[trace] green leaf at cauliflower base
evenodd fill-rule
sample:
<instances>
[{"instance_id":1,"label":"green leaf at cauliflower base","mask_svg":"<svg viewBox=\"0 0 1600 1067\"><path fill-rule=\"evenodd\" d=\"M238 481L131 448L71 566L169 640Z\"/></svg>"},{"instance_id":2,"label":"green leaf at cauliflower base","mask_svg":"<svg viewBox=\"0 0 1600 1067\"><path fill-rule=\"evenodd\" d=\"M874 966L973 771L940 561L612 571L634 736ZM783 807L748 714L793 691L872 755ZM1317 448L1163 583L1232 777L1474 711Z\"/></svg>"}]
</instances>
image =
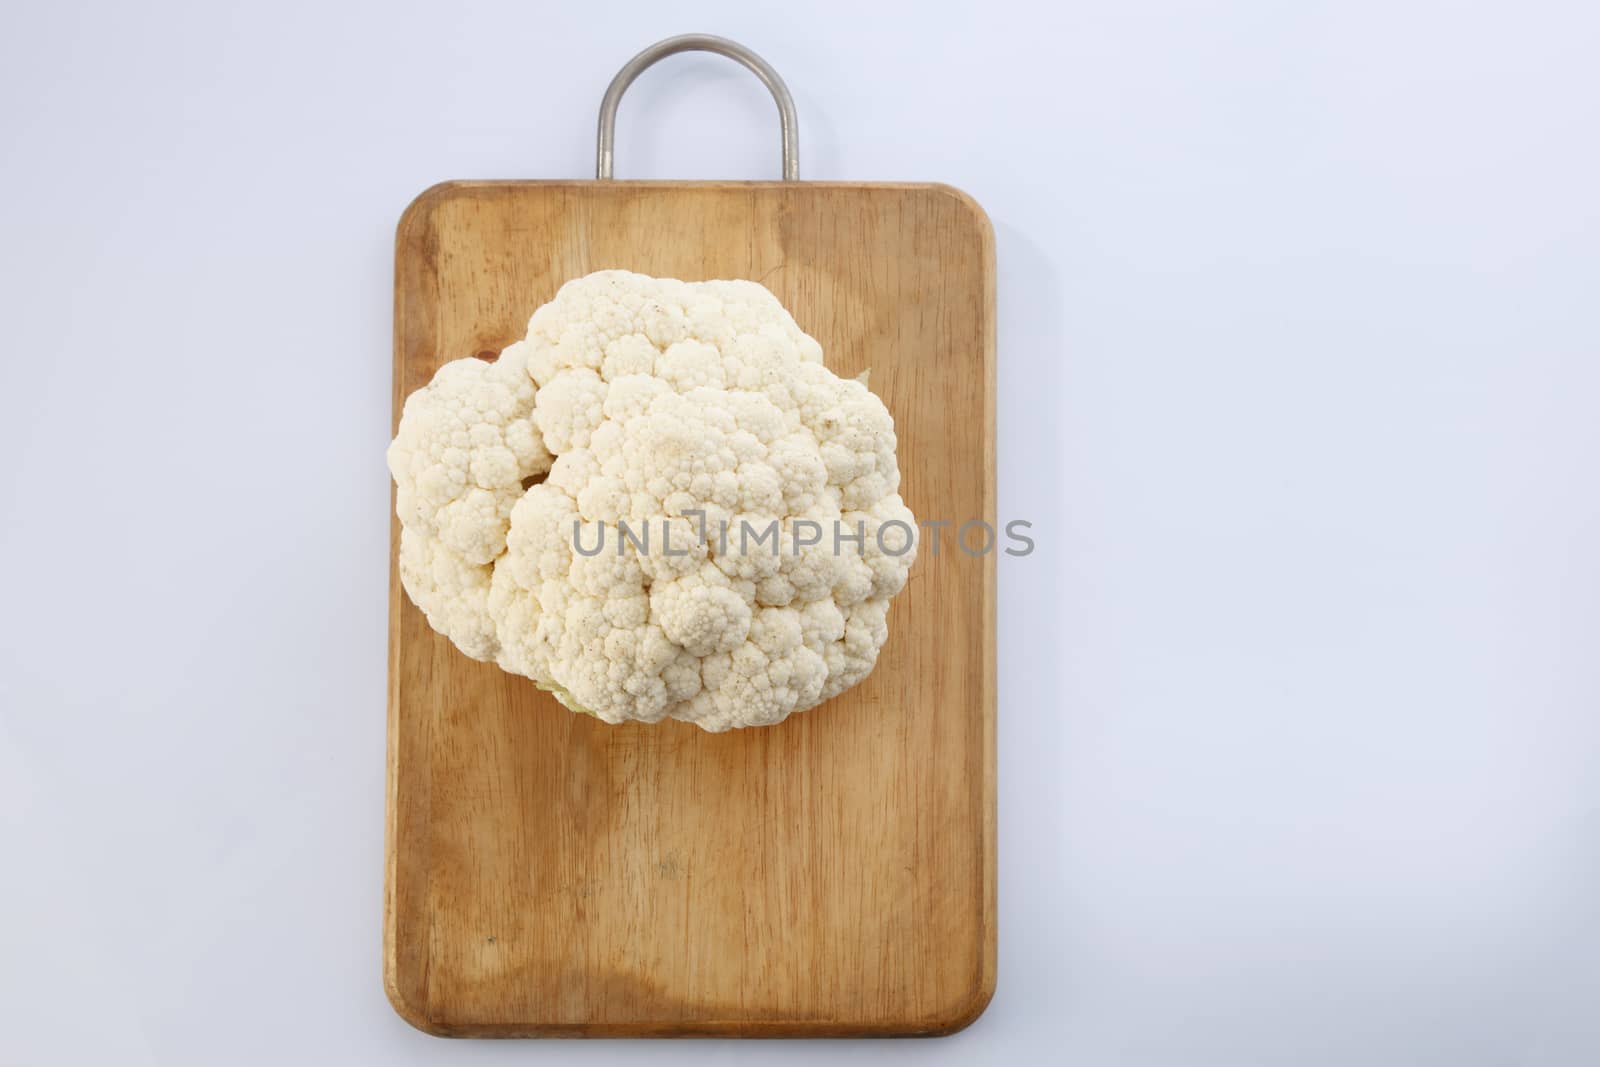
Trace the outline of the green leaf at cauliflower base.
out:
<instances>
[{"instance_id":1,"label":"green leaf at cauliflower base","mask_svg":"<svg viewBox=\"0 0 1600 1067\"><path fill-rule=\"evenodd\" d=\"M568 690L553 681L536 680L535 683L537 687L552 694L565 707L571 711L599 719L595 712L583 706L574 698Z\"/></svg>"}]
</instances>

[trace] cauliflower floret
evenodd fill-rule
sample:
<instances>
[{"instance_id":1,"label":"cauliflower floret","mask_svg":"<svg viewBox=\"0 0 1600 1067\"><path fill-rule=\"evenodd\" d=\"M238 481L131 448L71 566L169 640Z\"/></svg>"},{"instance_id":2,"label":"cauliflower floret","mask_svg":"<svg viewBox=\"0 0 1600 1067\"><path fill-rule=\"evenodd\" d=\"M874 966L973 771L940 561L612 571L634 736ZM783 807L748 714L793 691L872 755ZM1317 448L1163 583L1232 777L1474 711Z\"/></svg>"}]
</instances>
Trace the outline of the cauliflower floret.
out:
<instances>
[{"instance_id":1,"label":"cauliflower floret","mask_svg":"<svg viewBox=\"0 0 1600 1067\"><path fill-rule=\"evenodd\" d=\"M744 643L750 635L753 619L752 605L733 588L729 579L711 563L705 563L699 572L657 583L649 590L650 611L665 635L692 655L701 658L715 653L732 651Z\"/></svg>"},{"instance_id":2,"label":"cauliflower floret","mask_svg":"<svg viewBox=\"0 0 1600 1067\"><path fill-rule=\"evenodd\" d=\"M444 364L429 384L406 399L397 435L387 451L388 464L396 482L396 512L402 524L399 567L403 587L434 628L472 659L503 659L496 619L511 612L488 610L495 562L503 554L511 509L524 493L524 482L547 471L553 461L532 421L535 390L526 368L530 345L519 341L507 347L493 364L469 357Z\"/></svg>"},{"instance_id":3,"label":"cauliflower floret","mask_svg":"<svg viewBox=\"0 0 1600 1067\"><path fill-rule=\"evenodd\" d=\"M435 538L401 527L399 569L402 585L410 598L423 612L432 628L448 637L466 656L483 661L495 659L500 650L496 622L489 610L488 601L493 568L468 561Z\"/></svg>"},{"instance_id":4,"label":"cauliflower floret","mask_svg":"<svg viewBox=\"0 0 1600 1067\"><path fill-rule=\"evenodd\" d=\"M503 552L510 511L524 491L523 482L548 470L553 459L532 421L536 389L526 371L530 345L520 341L508 347L493 364L469 357L443 364L430 383L406 399L397 435L386 456L397 487L396 510L403 526L416 534L439 538L443 545L474 564L490 564Z\"/></svg>"}]
</instances>

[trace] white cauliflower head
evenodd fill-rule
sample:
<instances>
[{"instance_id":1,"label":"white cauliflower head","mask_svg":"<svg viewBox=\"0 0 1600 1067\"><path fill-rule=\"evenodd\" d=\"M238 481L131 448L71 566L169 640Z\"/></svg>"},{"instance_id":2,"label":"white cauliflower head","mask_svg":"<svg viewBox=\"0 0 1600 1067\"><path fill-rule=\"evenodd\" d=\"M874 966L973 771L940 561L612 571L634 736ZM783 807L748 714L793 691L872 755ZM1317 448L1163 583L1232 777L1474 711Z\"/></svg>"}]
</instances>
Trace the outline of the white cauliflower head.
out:
<instances>
[{"instance_id":1,"label":"white cauliflower head","mask_svg":"<svg viewBox=\"0 0 1600 1067\"><path fill-rule=\"evenodd\" d=\"M404 419L390 459L397 476L410 471L413 489L401 493L401 519L443 545L427 555L413 547L409 591L433 624L469 653L536 680L572 707L608 721L682 719L712 731L774 723L840 693L868 675L887 636L887 611L916 556L916 520L900 498L894 421L863 382L840 379L822 365L822 351L765 287L743 280L690 283L605 270L568 283L530 321L527 338L473 382L449 382L409 440ZM525 490L521 480L548 458L548 479ZM528 423L543 446L508 443ZM518 369L529 381L501 387L499 373ZM471 430L484 421L502 429L496 434Z\"/></svg>"}]
</instances>

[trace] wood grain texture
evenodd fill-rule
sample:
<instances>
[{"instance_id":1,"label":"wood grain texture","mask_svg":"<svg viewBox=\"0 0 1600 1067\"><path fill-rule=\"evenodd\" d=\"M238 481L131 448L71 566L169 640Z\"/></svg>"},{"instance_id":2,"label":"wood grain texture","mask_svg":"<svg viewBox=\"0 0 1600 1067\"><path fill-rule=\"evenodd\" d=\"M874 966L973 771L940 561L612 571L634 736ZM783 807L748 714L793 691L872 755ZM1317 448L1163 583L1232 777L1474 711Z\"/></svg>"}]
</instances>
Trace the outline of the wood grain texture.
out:
<instances>
[{"instance_id":1,"label":"wood grain texture","mask_svg":"<svg viewBox=\"0 0 1600 1067\"><path fill-rule=\"evenodd\" d=\"M958 552L951 527L936 556L927 542L890 614L891 635L870 678L838 698L776 726L711 735L683 723L611 726L567 711L528 681L468 660L430 629L391 575L384 977L389 996L402 1017L432 1034L495 1036L787 1036L944 1034L965 1026L986 1007L996 980L994 561ZM994 251L989 221L970 199L946 186L802 183L454 182L424 192L400 220L396 257L394 410L446 360L500 349L523 334L528 316L567 279L610 267L684 279L749 278L768 286L824 348L827 366L846 378L865 370L896 420L905 499L920 519L994 520Z\"/></svg>"}]
</instances>

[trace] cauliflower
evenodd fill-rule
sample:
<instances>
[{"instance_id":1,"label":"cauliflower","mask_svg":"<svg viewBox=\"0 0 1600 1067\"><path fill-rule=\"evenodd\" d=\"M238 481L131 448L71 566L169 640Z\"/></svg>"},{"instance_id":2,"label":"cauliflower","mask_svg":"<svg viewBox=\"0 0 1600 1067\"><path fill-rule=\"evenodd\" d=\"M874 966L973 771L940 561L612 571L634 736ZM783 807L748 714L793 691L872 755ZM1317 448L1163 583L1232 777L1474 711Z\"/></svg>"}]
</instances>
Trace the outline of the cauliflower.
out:
<instances>
[{"instance_id":1,"label":"cauliflower","mask_svg":"<svg viewBox=\"0 0 1600 1067\"><path fill-rule=\"evenodd\" d=\"M401 572L406 590L436 628L466 653L532 679L572 708L611 722L682 719L709 731L772 724L834 696L867 677L887 636L887 611L916 557L918 525L900 496L893 419L863 381L841 379L823 366L821 349L763 286L745 281L686 282L604 270L568 283L530 319L527 335L491 365L467 359L444 366L430 385L408 399L390 459L402 523Z\"/></svg>"}]
</instances>

